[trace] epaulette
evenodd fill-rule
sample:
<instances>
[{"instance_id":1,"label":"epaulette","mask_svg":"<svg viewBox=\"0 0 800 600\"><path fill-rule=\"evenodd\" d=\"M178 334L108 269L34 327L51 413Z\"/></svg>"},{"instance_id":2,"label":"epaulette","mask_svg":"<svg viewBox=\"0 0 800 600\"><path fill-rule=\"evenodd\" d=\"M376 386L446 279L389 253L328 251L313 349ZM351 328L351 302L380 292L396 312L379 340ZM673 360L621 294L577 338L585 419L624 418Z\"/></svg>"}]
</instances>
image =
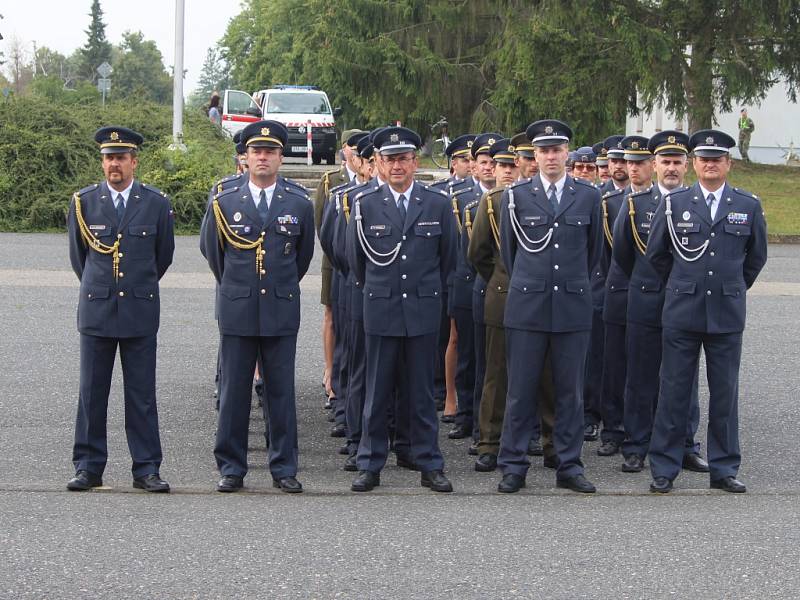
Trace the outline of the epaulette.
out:
<instances>
[{"instance_id":1,"label":"epaulette","mask_svg":"<svg viewBox=\"0 0 800 600\"><path fill-rule=\"evenodd\" d=\"M423 188L427 190L439 193L445 197L449 197L449 194L443 190L441 190L437 188L433 188L429 185L425 184L423 184Z\"/></svg>"},{"instance_id":2,"label":"epaulette","mask_svg":"<svg viewBox=\"0 0 800 600\"><path fill-rule=\"evenodd\" d=\"M490 189L487 195L493 196L497 194L498 192L501 193L507 189L505 186L495 186L494 188Z\"/></svg>"},{"instance_id":3,"label":"epaulette","mask_svg":"<svg viewBox=\"0 0 800 600\"><path fill-rule=\"evenodd\" d=\"M624 192L624 188L620 189L615 189L612 191L607 192L603 195L603 199L607 199L615 196Z\"/></svg>"},{"instance_id":4,"label":"epaulette","mask_svg":"<svg viewBox=\"0 0 800 600\"><path fill-rule=\"evenodd\" d=\"M286 186L285 188L287 192L297 195L307 200L311 200L305 188L299 188L291 186Z\"/></svg>"},{"instance_id":5,"label":"epaulette","mask_svg":"<svg viewBox=\"0 0 800 600\"><path fill-rule=\"evenodd\" d=\"M168 196L167 195L167 194L162 191L154 186L147 184L141 183L142 187L148 190L164 197Z\"/></svg>"},{"instance_id":6,"label":"epaulette","mask_svg":"<svg viewBox=\"0 0 800 600\"><path fill-rule=\"evenodd\" d=\"M591 183L582 179L583 178L573 178L573 182L577 184L579 184L592 189L596 189L594 185L594 184Z\"/></svg>"},{"instance_id":7,"label":"epaulette","mask_svg":"<svg viewBox=\"0 0 800 600\"><path fill-rule=\"evenodd\" d=\"M237 179L241 177L243 175L241 174L233 174L220 179L216 184L215 182L214 187L217 187L224 184Z\"/></svg>"},{"instance_id":8,"label":"epaulette","mask_svg":"<svg viewBox=\"0 0 800 600\"><path fill-rule=\"evenodd\" d=\"M214 198L218 200L219 199L227 195L229 195L239 191L241 187L237 186L233 186L233 187L226 188L214 196Z\"/></svg>"},{"instance_id":9,"label":"epaulette","mask_svg":"<svg viewBox=\"0 0 800 600\"><path fill-rule=\"evenodd\" d=\"M652 187L648 189L643 191L637 192L633 192L628 196L630 197L634 197L647 196L651 195L653 189Z\"/></svg>"},{"instance_id":10,"label":"epaulette","mask_svg":"<svg viewBox=\"0 0 800 600\"><path fill-rule=\"evenodd\" d=\"M480 204L480 200L474 200L464 205L464 210L471 210L471 209L476 207Z\"/></svg>"},{"instance_id":11,"label":"epaulette","mask_svg":"<svg viewBox=\"0 0 800 600\"><path fill-rule=\"evenodd\" d=\"M737 193L746 197L751 198L756 200L760 200L759 199L757 195L745 190L741 189L742 188L733 187L732 189Z\"/></svg>"},{"instance_id":12,"label":"epaulette","mask_svg":"<svg viewBox=\"0 0 800 600\"><path fill-rule=\"evenodd\" d=\"M308 192L307 188L298 183L291 179L281 176L280 179L287 187L293 187L298 189L307 194Z\"/></svg>"},{"instance_id":13,"label":"epaulette","mask_svg":"<svg viewBox=\"0 0 800 600\"><path fill-rule=\"evenodd\" d=\"M532 178L528 178L526 179L517 181L513 183L508 187L510 188L515 188L521 186L526 185L530 183Z\"/></svg>"},{"instance_id":14,"label":"epaulette","mask_svg":"<svg viewBox=\"0 0 800 600\"><path fill-rule=\"evenodd\" d=\"M473 186L466 186L453 191L452 190L452 195L455 196L465 192L473 190Z\"/></svg>"},{"instance_id":15,"label":"epaulette","mask_svg":"<svg viewBox=\"0 0 800 600\"><path fill-rule=\"evenodd\" d=\"M444 186L445 185L449 182L449 178L445 178L447 179L442 179L432 182L434 183L429 184L429 187L440 186L440 185Z\"/></svg>"},{"instance_id":16,"label":"epaulette","mask_svg":"<svg viewBox=\"0 0 800 600\"><path fill-rule=\"evenodd\" d=\"M82 196L89 192L93 191L99 188L101 184L94 183L96 184L89 185L82 189L77 192L78 195Z\"/></svg>"}]
</instances>

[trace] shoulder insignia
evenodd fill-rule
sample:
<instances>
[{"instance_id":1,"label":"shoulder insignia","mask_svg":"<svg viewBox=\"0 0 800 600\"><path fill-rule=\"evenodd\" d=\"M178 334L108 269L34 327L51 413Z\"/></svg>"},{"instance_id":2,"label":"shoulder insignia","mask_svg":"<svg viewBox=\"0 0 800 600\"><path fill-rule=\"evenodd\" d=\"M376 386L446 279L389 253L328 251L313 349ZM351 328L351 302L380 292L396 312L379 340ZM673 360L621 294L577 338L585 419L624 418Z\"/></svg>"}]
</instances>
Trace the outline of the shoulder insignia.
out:
<instances>
[{"instance_id":1,"label":"shoulder insignia","mask_svg":"<svg viewBox=\"0 0 800 600\"><path fill-rule=\"evenodd\" d=\"M82 189L77 192L79 195L83 195L87 193L95 190L99 188L101 184L94 183L96 184L89 185Z\"/></svg>"},{"instance_id":2,"label":"shoulder insignia","mask_svg":"<svg viewBox=\"0 0 800 600\"><path fill-rule=\"evenodd\" d=\"M605 193L603 196L604 199L610 198L623 193L624 192L624 188L622 189L615 189L611 191Z\"/></svg>"},{"instance_id":3,"label":"shoulder insignia","mask_svg":"<svg viewBox=\"0 0 800 600\"><path fill-rule=\"evenodd\" d=\"M471 210L471 209L476 207L480 204L480 200L474 200L464 205L464 210Z\"/></svg>"},{"instance_id":4,"label":"shoulder insignia","mask_svg":"<svg viewBox=\"0 0 800 600\"><path fill-rule=\"evenodd\" d=\"M739 194L746 197L758 200L758 196L746 190L739 188L734 187L733 190Z\"/></svg>"},{"instance_id":5,"label":"shoulder insignia","mask_svg":"<svg viewBox=\"0 0 800 600\"><path fill-rule=\"evenodd\" d=\"M214 198L217 199L224 197L224 196L232 194L239 191L240 190L239 186L232 186L234 187L230 187L223 189L220 193L216 194Z\"/></svg>"},{"instance_id":6,"label":"shoulder insignia","mask_svg":"<svg viewBox=\"0 0 800 600\"><path fill-rule=\"evenodd\" d=\"M592 189L596 189L594 185L594 184L591 183L582 179L583 178L573 178L573 183L578 184Z\"/></svg>"},{"instance_id":7,"label":"shoulder insignia","mask_svg":"<svg viewBox=\"0 0 800 600\"><path fill-rule=\"evenodd\" d=\"M142 187L148 190L164 197L168 196L167 195L167 194L162 191L154 186L153 186L149 184L141 183Z\"/></svg>"},{"instance_id":8,"label":"shoulder insignia","mask_svg":"<svg viewBox=\"0 0 800 600\"><path fill-rule=\"evenodd\" d=\"M469 191L473 190L473 186L466 186L452 191L452 195L455 196L463 193Z\"/></svg>"},{"instance_id":9,"label":"shoulder insignia","mask_svg":"<svg viewBox=\"0 0 800 600\"><path fill-rule=\"evenodd\" d=\"M526 179L520 180L513 183L508 187L513 188L514 188L525 185L530 183L532 178L528 178Z\"/></svg>"},{"instance_id":10,"label":"shoulder insignia","mask_svg":"<svg viewBox=\"0 0 800 600\"><path fill-rule=\"evenodd\" d=\"M650 196L654 188L650 188L650 189L638 192L634 192L630 194L630 197L634 197L636 198L646 196ZM658 188L655 188L656 191L658 191Z\"/></svg>"}]
</instances>

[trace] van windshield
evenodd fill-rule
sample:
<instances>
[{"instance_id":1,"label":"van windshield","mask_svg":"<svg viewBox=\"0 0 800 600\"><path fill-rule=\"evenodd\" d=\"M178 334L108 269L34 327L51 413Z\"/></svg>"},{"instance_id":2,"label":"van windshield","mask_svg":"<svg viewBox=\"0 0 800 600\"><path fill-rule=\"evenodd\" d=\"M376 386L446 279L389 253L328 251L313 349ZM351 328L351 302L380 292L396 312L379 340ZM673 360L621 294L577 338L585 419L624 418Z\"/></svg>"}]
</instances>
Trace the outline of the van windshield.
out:
<instances>
[{"instance_id":1,"label":"van windshield","mask_svg":"<svg viewBox=\"0 0 800 600\"><path fill-rule=\"evenodd\" d=\"M309 93L270 93L268 97L267 105L264 113L279 114L293 113L314 114L331 114L331 109L325 97L321 94Z\"/></svg>"}]
</instances>

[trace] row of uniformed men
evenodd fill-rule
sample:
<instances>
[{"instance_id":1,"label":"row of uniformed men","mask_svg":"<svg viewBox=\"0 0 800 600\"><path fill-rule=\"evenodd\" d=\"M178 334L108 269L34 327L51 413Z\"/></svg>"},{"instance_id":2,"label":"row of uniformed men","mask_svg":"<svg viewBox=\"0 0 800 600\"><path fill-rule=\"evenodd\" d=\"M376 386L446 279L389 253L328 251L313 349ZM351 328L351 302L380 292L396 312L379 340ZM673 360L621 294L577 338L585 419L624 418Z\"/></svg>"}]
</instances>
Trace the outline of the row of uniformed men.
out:
<instances>
[{"instance_id":1,"label":"row of uniformed men","mask_svg":"<svg viewBox=\"0 0 800 600\"><path fill-rule=\"evenodd\" d=\"M529 443L537 428L537 396L545 359L551 359L555 414L552 437L559 486L583 492L595 491L583 474L580 452L583 437L583 374L592 320L590 276L601 257L604 203L595 187L564 173L571 130L559 121L539 121L525 132L535 149L540 175L497 191L501 214L485 192L475 214L435 190L414 181L420 137L405 128L383 128L371 137L379 178L337 191L319 232L332 257L353 276L354 300L361 300L363 327L352 326L352 348L363 331L364 361L348 370L347 410L349 435L359 437L351 467L359 471L351 489L362 492L376 487L388 454L388 417L393 414L395 451L405 464L422 472L421 483L436 491L451 491L437 439L438 426L433 398L434 361L448 281L459 260L458 246L474 254L469 232L489 231L492 269L485 272L490 282L499 264L509 265L508 309L502 318L508 361L507 404L499 443L500 491L515 491L524 485ZM247 471L247 425L253 368L260 359L269 414L270 466L275 486L289 492L303 491L297 479L297 445L293 374L299 316L299 284L313 253L313 209L301 188L277 175L288 133L280 123L264 121L248 126L242 135L250 173L214 189L200 244L219 283L218 310L221 344L220 412L215 454L222 476L218 491L238 491ZM652 222L654 245L633 234L635 245L673 292L664 307L662 386L650 456L655 491L668 491L681 463L684 433L676 443L674 426L689 419L688 389L680 376L695 372L700 344L706 346L711 394L709 446L712 485L737 492L745 489L735 478L738 461L735 384L744 322L744 295L766 259L765 226L757 199L726 187L727 135L705 131L705 142L690 141L700 179L699 189L674 191L659 204ZM158 280L171 261L171 214L168 201L141 202L141 193L129 214L126 195L141 191L132 180L139 135L112 127L98 133L107 181L77 194L69 212L71 259L80 279L81 389L74 456L77 473L67 487L85 490L100 484L105 461L105 407L116 344L121 346L126 393L129 444L134 461L134 485L153 492L170 489L158 474L160 459L154 389L155 334L158 324ZM498 165L513 158L508 148L488 143L492 136L476 142L476 158L485 144ZM695 197L703 191L711 184L706 215ZM363 371L363 411L357 387L359 366ZM676 224L671 203L682 218ZM470 261L482 265L479 252ZM132 347L145 351L132 358Z\"/></svg>"}]
</instances>

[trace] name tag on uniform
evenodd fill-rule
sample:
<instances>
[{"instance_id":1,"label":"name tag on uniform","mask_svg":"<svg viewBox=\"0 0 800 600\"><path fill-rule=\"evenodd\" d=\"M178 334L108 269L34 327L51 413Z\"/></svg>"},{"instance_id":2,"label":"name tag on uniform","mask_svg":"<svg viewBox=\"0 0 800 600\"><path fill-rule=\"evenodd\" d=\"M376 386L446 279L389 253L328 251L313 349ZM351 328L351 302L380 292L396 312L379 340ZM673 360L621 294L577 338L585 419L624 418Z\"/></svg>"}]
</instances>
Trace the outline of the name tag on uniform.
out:
<instances>
[{"instance_id":1,"label":"name tag on uniform","mask_svg":"<svg viewBox=\"0 0 800 600\"><path fill-rule=\"evenodd\" d=\"M532 215L528 216L524 216L522 220L526 221L531 224L536 224L540 222L544 221L545 217L541 215Z\"/></svg>"},{"instance_id":2,"label":"name tag on uniform","mask_svg":"<svg viewBox=\"0 0 800 600\"><path fill-rule=\"evenodd\" d=\"M640 223L640 227L644 229L648 229L651 227L651 223L648 221L643 221Z\"/></svg>"},{"instance_id":3,"label":"name tag on uniform","mask_svg":"<svg viewBox=\"0 0 800 600\"><path fill-rule=\"evenodd\" d=\"M676 227L681 228L689 228L694 226L694 222L680 222L676 224Z\"/></svg>"},{"instance_id":4,"label":"name tag on uniform","mask_svg":"<svg viewBox=\"0 0 800 600\"><path fill-rule=\"evenodd\" d=\"M240 229L246 226L243 225L241 224L232 224L230 225L231 229Z\"/></svg>"},{"instance_id":5,"label":"name tag on uniform","mask_svg":"<svg viewBox=\"0 0 800 600\"><path fill-rule=\"evenodd\" d=\"M732 224L743 225L748 225L749 215L745 213L732 212L727 215L727 221Z\"/></svg>"},{"instance_id":6,"label":"name tag on uniform","mask_svg":"<svg viewBox=\"0 0 800 600\"><path fill-rule=\"evenodd\" d=\"M298 224L298 217L289 215L285 215L283 216L279 216L277 220L278 224Z\"/></svg>"},{"instance_id":7,"label":"name tag on uniform","mask_svg":"<svg viewBox=\"0 0 800 600\"><path fill-rule=\"evenodd\" d=\"M437 221L431 221L429 222L419 222L418 225L421 226L439 226L441 222Z\"/></svg>"},{"instance_id":8,"label":"name tag on uniform","mask_svg":"<svg viewBox=\"0 0 800 600\"><path fill-rule=\"evenodd\" d=\"M375 231L382 231L386 229L386 225L380 224L378 225L370 225L370 230Z\"/></svg>"},{"instance_id":9,"label":"name tag on uniform","mask_svg":"<svg viewBox=\"0 0 800 600\"><path fill-rule=\"evenodd\" d=\"M92 230L105 230L108 226L104 224L97 224L95 225L89 225L89 229Z\"/></svg>"}]
</instances>

